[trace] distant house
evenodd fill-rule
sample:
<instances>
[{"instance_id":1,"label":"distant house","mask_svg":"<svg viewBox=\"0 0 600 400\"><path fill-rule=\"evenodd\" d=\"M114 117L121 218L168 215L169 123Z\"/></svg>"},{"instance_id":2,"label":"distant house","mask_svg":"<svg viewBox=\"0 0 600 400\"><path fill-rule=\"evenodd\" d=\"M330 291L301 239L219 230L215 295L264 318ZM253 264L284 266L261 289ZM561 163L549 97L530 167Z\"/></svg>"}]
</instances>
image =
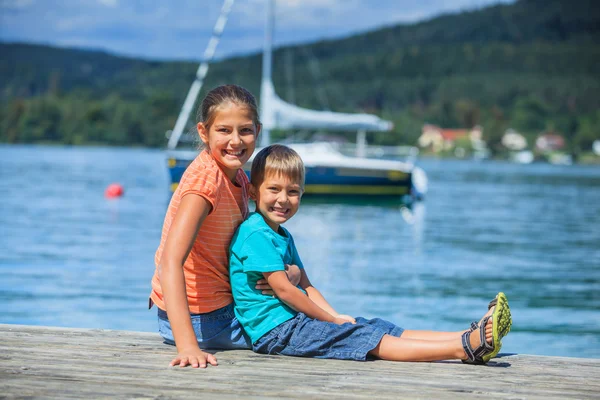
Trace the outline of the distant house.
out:
<instances>
[{"instance_id":1,"label":"distant house","mask_svg":"<svg viewBox=\"0 0 600 400\"><path fill-rule=\"evenodd\" d=\"M460 139L468 139L475 149L481 147L482 139L482 129L480 126L476 126L472 129L444 129L435 125L425 124L422 129L422 133L418 140L418 145L422 148L428 148L436 153L445 150L450 150L455 146L455 142Z\"/></svg>"},{"instance_id":2,"label":"distant house","mask_svg":"<svg viewBox=\"0 0 600 400\"><path fill-rule=\"evenodd\" d=\"M515 151L519 151L525 149L527 146L527 141L525 137L517 132L513 129L508 129L502 137L501 142L503 146L510 150Z\"/></svg>"},{"instance_id":3,"label":"distant house","mask_svg":"<svg viewBox=\"0 0 600 400\"><path fill-rule=\"evenodd\" d=\"M563 137L553 132L548 132L540 135L536 140L536 149L542 152L554 151L562 149L565 145L565 141Z\"/></svg>"}]
</instances>

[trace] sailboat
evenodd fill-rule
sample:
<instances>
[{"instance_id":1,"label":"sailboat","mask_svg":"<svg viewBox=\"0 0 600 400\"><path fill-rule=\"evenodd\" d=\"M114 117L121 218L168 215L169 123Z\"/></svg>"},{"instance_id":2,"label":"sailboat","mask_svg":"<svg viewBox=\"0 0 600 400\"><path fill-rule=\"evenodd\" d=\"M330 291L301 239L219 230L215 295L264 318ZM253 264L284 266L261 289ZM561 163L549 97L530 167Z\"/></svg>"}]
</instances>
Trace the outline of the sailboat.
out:
<instances>
[{"instance_id":1,"label":"sailboat","mask_svg":"<svg viewBox=\"0 0 600 400\"><path fill-rule=\"evenodd\" d=\"M268 146L271 142L270 132L274 129L294 130L299 129L341 131L357 131L356 153L350 156L343 153L330 142L295 143L285 143L299 153L305 163L305 195L325 195L394 196L406 201L421 200L427 192L427 177L424 171L411 162L367 157L366 132L389 132L393 127L392 123L370 114L354 114L304 109L284 101L277 96L271 77L272 55L272 39L274 12L274 0L268 0L268 10L266 15L260 102L260 117L263 125L260 146ZM169 140L168 164L172 182L171 189L175 189L186 167L196 156L198 152L174 150L189 116L192 107L208 69L208 63L211 59L227 19L233 0L225 0L204 58ZM249 171L252 157L244 169Z\"/></svg>"}]
</instances>

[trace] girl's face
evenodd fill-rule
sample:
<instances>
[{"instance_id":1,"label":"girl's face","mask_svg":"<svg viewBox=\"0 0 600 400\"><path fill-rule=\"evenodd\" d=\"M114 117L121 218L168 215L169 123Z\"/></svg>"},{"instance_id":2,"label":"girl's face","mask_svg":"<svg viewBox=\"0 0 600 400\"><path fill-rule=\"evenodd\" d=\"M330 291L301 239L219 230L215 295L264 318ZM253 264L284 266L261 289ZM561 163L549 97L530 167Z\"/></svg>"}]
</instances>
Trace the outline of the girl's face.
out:
<instances>
[{"instance_id":1,"label":"girl's face","mask_svg":"<svg viewBox=\"0 0 600 400\"><path fill-rule=\"evenodd\" d=\"M234 103L228 103L220 106L215 112L215 118L208 130L203 123L198 123L197 129L201 139L214 159L232 182L234 181L238 170L246 163L254 151L256 144L256 139L260 130L260 125L255 124L251 114L247 107L240 106Z\"/></svg>"}]
</instances>

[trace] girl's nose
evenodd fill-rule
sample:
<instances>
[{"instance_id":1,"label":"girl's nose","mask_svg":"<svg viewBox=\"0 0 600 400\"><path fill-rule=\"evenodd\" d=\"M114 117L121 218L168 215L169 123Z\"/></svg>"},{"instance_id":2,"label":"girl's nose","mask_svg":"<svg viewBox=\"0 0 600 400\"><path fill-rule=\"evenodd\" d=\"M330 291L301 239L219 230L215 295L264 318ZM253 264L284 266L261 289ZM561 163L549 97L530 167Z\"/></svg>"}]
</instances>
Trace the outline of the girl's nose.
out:
<instances>
[{"instance_id":1,"label":"girl's nose","mask_svg":"<svg viewBox=\"0 0 600 400\"><path fill-rule=\"evenodd\" d=\"M242 142L239 133L236 131L235 130L232 134L230 141L233 145L238 145Z\"/></svg>"}]
</instances>

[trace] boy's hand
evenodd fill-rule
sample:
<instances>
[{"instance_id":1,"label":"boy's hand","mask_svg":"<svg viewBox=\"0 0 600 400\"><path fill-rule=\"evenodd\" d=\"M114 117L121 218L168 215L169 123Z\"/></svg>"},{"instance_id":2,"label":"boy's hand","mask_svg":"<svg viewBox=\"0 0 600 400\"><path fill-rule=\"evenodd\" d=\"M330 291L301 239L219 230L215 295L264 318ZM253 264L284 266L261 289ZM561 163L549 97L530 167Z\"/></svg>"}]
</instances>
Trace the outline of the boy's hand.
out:
<instances>
[{"instance_id":1,"label":"boy's hand","mask_svg":"<svg viewBox=\"0 0 600 400\"><path fill-rule=\"evenodd\" d=\"M341 314L339 314L335 317L341 319L352 324L356 324L356 322L355 318L351 317L352 316Z\"/></svg>"},{"instance_id":2,"label":"boy's hand","mask_svg":"<svg viewBox=\"0 0 600 400\"><path fill-rule=\"evenodd\" d=\"M290 265L286 264L285 266L288 279L293 286L297 286L299 283L302 275L300 268L295 265ZM256 284L255 289L262 291L262 294L269 295L275 295L272 289L267 283L266 279L259 279Z\"/></svg>"},{"instance_id":3,"label":"boy's hand","mask_svg":"<svg viewBox=\"0 0 600 400\"><path fill-rule=\"evenodd\" d=\"M219 365L218 364L216 359L213 354L206 353L198 348L193 349L183 349L178 353L176 358L173 359L170 364L171 367L178 365L182 367L189 365L194 368L206 368L208 364L215 366Z\"/></svg>"}]
</instances>

